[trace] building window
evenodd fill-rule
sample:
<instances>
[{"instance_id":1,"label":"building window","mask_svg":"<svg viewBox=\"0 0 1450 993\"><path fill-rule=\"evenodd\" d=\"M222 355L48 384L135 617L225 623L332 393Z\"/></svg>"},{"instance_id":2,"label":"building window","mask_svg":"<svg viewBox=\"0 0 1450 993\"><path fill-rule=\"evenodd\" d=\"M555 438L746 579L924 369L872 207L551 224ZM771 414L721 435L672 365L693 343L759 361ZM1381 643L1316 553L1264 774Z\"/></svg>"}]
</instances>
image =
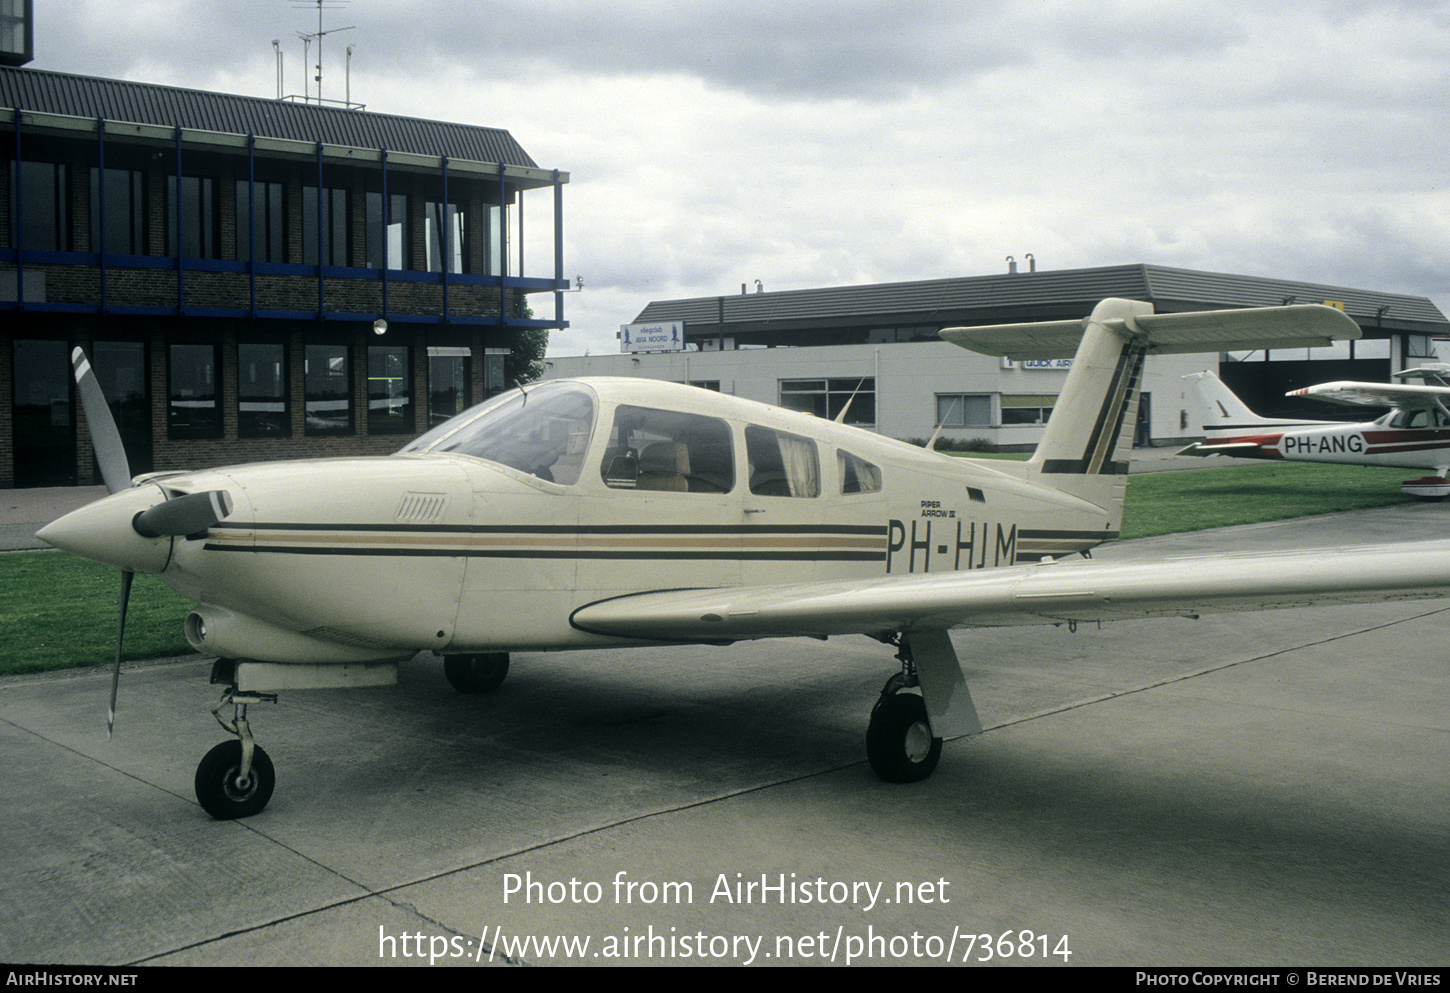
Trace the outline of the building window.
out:
<instances>
[{"instance_id":1,"label":"building window","mask_svg":"<svg viewBox=\"0 0 1450 993\"><path fill-rule=\"evenodd\" d=\"M820 494L820 473L818 452L815 442L806 438L751 425L745 431L750 491L754 495L811 498Z\"/></svg>"},{"instance_id":2,"label":"building window","mask_svg":"<svg viewBox=\"0 0 1450 993\"><path fill-rule=\"evenodd\" d=\"M285 187L283 183L262 181L252 184L244 179L236 182L237 237L236 258L241 261L251 261L251 249L255 241L258 262L281 263L286 261L286 239ZM253 225L249 225L248 217L253 217Z\"/></svg>"},{"instance_id":3,"label":"building window","mask_svg":"<svg viewBox=\"0 0 1450 993\"><path fill-rule=\"evenodd\" d=\"M238 437L282 437L291 435L291 427L286 350L284 345L277 343L240 343L238 347Z\"/></svg>"},{"instance_id":4,"label":"building window","mask_svg":"<svg viewBox=\"0 0 1450 993\"><path fill-rule=\"evenodd\" d=\"M469 271L466 265L467 253L467 240L466 209L460 204L429 201L425 203L425 234L427 250L427 270L433 272L463 273ZM447 244L443 244L445 232Z\"/></svg>"},{"instance_id":5,"label":"building window","mask_svg":"<svg viewBox=\"0 0 1450 993\"><path fill-rule=\"evenodd\" d=\"M91 346L91 365L106 399L126 453L132 474L152 471L154 450L148 352L146 344L140 341L120 341L94 340Z\"/></svg>"},{"instance_id":6,"label":"building window","mask_svg":"<svg viewBox=\"0 0 1450 993\"><path fill-rule=\"evenodd\" d=\"M104 170L104 191L100 186L102 180L99 169L93 167L90 171L90 219L93 249L119 255L143 255L147 253L147 223L144 174L138 170L108 168ZM102 215L102 192L104 196L104 219ZM104 225L104 244L101 243L101 233Z\"/></svg>"},{"instance_id":7,"label":"building window","mask_svg":"<svg viewBox=\"0 0 1450 993\"><path fill-rule=\"evenodd\" d=\"M12 246L28 250L67 251L73 249L69 212L69 174L66 164L35 161L24 161L18 165L19 178L17 183L17 164L13 160L10 164L10 237ZM18 198L13 193L18 189L20 194Z\"/></svg>"},{"instance_id":8,"label":"building window","mask_svg":"<svg viewBox=\"0 0 1450 993\"><path fill-rule=\"evenodd\" d=\"M383 198L381 192L367 192L366 197L366 237L365 264L371 268L384 268L384 247L386 247L386 268L400 270L409 268L409 258L407 232L407 196L400 194L389 194L387 214L384 217Z\"/></svg>"},{"instance_id":9,"label":"building window","mask_svg":"<svg viewBox=\"0 0 1450 993\"><path fill-rule=\"evenodd\" d=\"M1019 395L1001 394L1001 421L1002 425L1043 424L1047 423L1057 398L1053 395Z\"/></svg>"},{"instance_id":10,"label":"building window","mask_svg":"<svg viewBox=\"0 0 1450 993\"><path fill-rule=\"evenodd\" d=\"M509 357L509 349L485 349L484 362L484 397L488 398L497 395L510 387L507 377L507 361Z\"/></svg>"},{"instance_id":11,"label":"building window","mask_svg":"<svg viewBox=\"0 0 1450 993\"><path fill-rule=\"evenodd\" d=\"M215 438L222 436L222 419L217 386L218 346L206 344L174 344L169 347L168 390L168 434L170 438L183 439Z\"/></svg>"},{"instance_id":12,"label":"building window","mask_svg":"<svg viewBox=\"0 0 1450 993\"><path fill-rule=\"evenodd\" d=\"M485 205L485 218L484 243L487 249L486 256L486 275L503 275L503 256L506 246L507 235L501 226L505 221L504 208L499 205Z\"/></svg>"},{"instance_id":13,"label":"building window","mask_svg":"<svg viewBox=\"0 0 1450 993\"><path fill-rule=\"evenodd\" d=\"M33 15L32 0L0 0L0 64L14 66L23 65L33 60Z\"/></svg>"},{"instance_id":14,"label":"building window","mask_svg":"<svg viewBox=\"0 0 1450 993\"><path fill-rule=\"evenodd\" d=\"M428 425L430 429L460 413L467 407L470 395L470 368L471 350L465 346L433 346L428 348Z\"/></svg>"},{"instance_id":15,"label":"building window","mask_svg":"<svg viewBox=\"0 0 1450 993\"><path fill-rule=\"evenodd\" d=\"M215 259L220 257L219 214L215 179L209 177L181 176L179 200L177 177L168 175L167 212L167 255L177 256L177 211L179 201L180 216L181 254L187 258Z\"/></svg>"},{"instance_id":16,"label":"building window","mask_svg":"<svg viewBox=\"0 0 1450 993\"><path fill-rule=\"evenodd\" d=\"M1405 339L1405 353L1407 358L1438 358L1433 338L1429 335L1415 334L1406 334Z\"/></svg>"},{"instance_id":17,"label":"building window","mask_svg":"<svg viewBox=\"0 0 1450 993\"><path fill-rule=\"evenodd\" d=\"M935 424L940 427L957 428L992 425L991 395L981 394L937 394Z\"/></svg>"},{"instance_id":18,"label":"building window","mask_svg":"<svg viewBox=\"0 0 1450 993\"><path fill-rule=\"evenodd\" d=\"M347 189L324 187L322 193L320 231L319 218L318 187L304 185L302 193L303 264L319 265L319 235L321 240L321 265L342 267L350 264L348 229Z\"/></svg>"},{"instance_id":19,"label":"building window","mask_svg":"<svg viewBox=\"0 0 1450 993\"><path fill-rule=\"evenodd\" d=\"M416 434L412 403L410 350L407 346L368 346L368 434Z\"/></svg>"},{"instance_id":20,"label":"building window","mask_svg":"<svg viewBox=\"0 0 1450 993\"><path fill-rule=\"evenodd\" d=\"M67 341L15 339L13 343L13 389L11 400L15 485L21 487L71 485L76 484L76 440L72 402L72 384L68 345Z\"/></svg>"},{"instance_id":21,"label":"building window","mask_svg":"<svg viewBox=\"0 0 1450 993\"><path fill-rule=\"evenodd\" d=\"M309 345L305 349L305 433L315 435L351 434L354 430L351 371L349 350L346 345Z\"/></svg>"},{"instance_id":22,"label":"building window","mask_svg":"<svg viewBox=\"0 0 1450 993\"><path fill-rule=\"evenodd\" d=\"M780 380L780 406L813 414L826 419L835 419L846 409L844 423L860 426L873 426L876 422L876 406L875 381L873 377Z\"/></svg>"}]
</instances>

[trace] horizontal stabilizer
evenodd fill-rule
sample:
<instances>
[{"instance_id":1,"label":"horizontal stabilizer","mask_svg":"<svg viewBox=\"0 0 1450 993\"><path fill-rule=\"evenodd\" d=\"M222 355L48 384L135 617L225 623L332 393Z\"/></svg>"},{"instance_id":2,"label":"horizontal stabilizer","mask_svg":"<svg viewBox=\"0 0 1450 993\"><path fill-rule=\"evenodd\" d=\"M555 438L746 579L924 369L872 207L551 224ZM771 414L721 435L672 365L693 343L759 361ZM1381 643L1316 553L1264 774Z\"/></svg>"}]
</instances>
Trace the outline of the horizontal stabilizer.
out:
<instances>
[{"instance_id":1,"label":"horizontal stabilizer","mask_svg":"<svg viewBox=\"0 0 1450 993\"><path fill-rule=\"evenodd\" d=\"M1350 603L1385 602L1450 596L1450 540L1410 544L1136 562L1070 560L1002 569L763 587L664 591L625 596L582 606L570 621L581 630L635 640L714 642L776 637L1025 625L1180 616Z\"/></svg>"},{"instance_id":2,"label":"horizontal stabilizer","mask_svg":"<svg viewBox=\"0 0 1450 993\"><path fill-rule=\"evenodd\" d=\"M1263 308L1139 315L1102 321L1103 326L1125 338L1145 344L1150 353L1182 353L1324 346L1334 341L1360 338L1360 329L1354 321L1336 308L1316 304ZM1020 360L1060 358L1073 355L1083 335L1087 320L1067 320L1050 322L947 328L939 332L942 338L968 350Z\"/></svg>"}]
</instances>

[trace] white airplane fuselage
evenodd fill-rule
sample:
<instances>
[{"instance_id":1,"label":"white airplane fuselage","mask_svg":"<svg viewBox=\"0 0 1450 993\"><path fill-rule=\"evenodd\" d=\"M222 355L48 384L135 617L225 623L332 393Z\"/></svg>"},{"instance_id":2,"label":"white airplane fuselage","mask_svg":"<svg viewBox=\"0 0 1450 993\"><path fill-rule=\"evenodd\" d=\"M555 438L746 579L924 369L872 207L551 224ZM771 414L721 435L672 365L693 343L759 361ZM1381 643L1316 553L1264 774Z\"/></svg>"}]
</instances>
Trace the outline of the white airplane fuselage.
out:
<instances>
[{"instance_id":1,"label":"white airplane fuselage","mask_svg":"<svg viewBox=\"0 0 1450 993\"><path fill-rule=\"evenodd\" d=\"M126 533L126 555L88 553L91 557L152 573L199 605L186 623L192 645L209 654L281 662L390 661L424 650L453 654L570 648L629 642L576 629L569 617L585 604L646 590L746 586L997 568L1077 552L1117 536L1117 512L1011 474L1021 463L990 464L946 456L796 412L666 383L599 379L570 385L595 399L587 438L577 429L552 467L535 472L457 452L419 451L385 457L268 463L153 476L143 485L85 508L98 534L123 534L136 509L178 494L219 490L231 494L232 512L201 535L146 539ZM613 422L621 407L706 418L730 438L715 467L731 479L699 489L654 489L642 474L632 487L608 479ZM792 496L753 482L751 439L770 431L810 447L814 493Z\"/></svg>"},{"instance_id":2,"label":"white airplane fuselage","mask_svg":"<svg viewBox=\"0 0 1450 993\"><path fill-rule=\"evenodd\" d=\"M1209 440L1199 445L1206 452L1217 450L1237 457L1297 461L1348 463L1418 469L1438 469L1450 464L1450 427L1409 428L1394 425L1392 414L1372 422L1345 424L1326 424L1277 430L1265 427L1213 432Z\"/></svg>"}]
</instances>

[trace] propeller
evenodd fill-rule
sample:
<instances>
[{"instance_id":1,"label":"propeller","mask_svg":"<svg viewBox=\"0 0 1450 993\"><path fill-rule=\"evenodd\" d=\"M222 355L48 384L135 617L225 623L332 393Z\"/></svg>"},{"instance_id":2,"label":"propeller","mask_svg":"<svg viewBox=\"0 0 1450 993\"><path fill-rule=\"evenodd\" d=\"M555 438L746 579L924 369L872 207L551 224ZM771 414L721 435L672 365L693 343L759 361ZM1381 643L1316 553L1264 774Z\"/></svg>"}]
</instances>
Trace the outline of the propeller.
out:
<instances>
[{"instance_id":1,"label":"propeller","mask_svg":"<svg viewBox=\"0 0 1450 993\"><path fill-rule=\"evenodd\" d=\"M88 426L96 459L108 491L112 496L132 489L132 476L121 437L97 377L83 349L75 348L71 354L77 389ZM233 499L224 489L185 494L165 493L163 502L151 506L148 499L136 500L133 505L147 507L130 519L132 530L143 539L167 538L201 535L233 511ZM135 570L123 565L116 649L107 722L108 739L113 732L126 618ZM57 544L105 562L107 557L88 553L64 542L57 530L64 522L55 522L46 529ZM141 560L129 555L120 556L120 562L132 565ZM87 534L85 525L80 530L94 546L96 534ZM75 539L77 530L72 526L68 537ZM109 520L124 519L124 515L113 515ZM90 527L99 518L92 517ZM108 520L103 513L98 520Z\"/></svg>"},{"instance_id":2,"label":"propeller","mask_svg":"<svg viewBox=\"0 0 1450 993\"><path fill-rule=\"evenodd\" d=\"M129 464L119 432L98 380L83 349L76 347L72 353L73 369L93 448L108 492L114 494L131 487L132 479ZM107 719L108 740L113 736L126 616L134 573L123 568L116 649Z\"/></svg>"},{"instance_id":3,"label":"propeller","mask_svg":"<svg viewBox=\"0 0 1450 993\"><path fill-rule=\"evenodd\" d=\"M94 451L107 489L113 494L132 487L132 477L123 444L98 380L83 350L77 346L71 354L77 387L86 417Z\"/></svg>"}]
</instances>

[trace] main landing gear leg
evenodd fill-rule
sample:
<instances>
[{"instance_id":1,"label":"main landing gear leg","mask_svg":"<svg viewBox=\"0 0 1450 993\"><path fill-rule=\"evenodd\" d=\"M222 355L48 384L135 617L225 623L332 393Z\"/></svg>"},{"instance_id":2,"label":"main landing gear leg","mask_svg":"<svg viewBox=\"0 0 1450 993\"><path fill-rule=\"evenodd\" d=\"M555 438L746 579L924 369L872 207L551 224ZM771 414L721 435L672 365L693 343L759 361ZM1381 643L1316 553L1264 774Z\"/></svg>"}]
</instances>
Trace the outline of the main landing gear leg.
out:
<instances>
[{"instance_id":1,"label":"main landing gear leg","mask_svg":"<svg viewBox=\"0 0 1450 993\"><path fill-rule=\"evenodd\" d=\"M916 782L932 774L940 757L943 737L980 733L982 729L951 640L946 630L923 630L881 639L897 646L902 671L888 679L872 711L867 734L868 761L879 777L890 782Z\"/></svg>"},{"instance_id":2,"label":"main landing gear leg","mask_svg":"<svg viewBox=\"0 0 1450 993\"><path fill-rule=\"evenodd\" d=\"M197 767L194 784L196 796L202 807L216 819L227 820L250 816L259 812L267 805L275 786L275 770L267 753L254 741L246 714L249 703L276 702L276 694L240 693L233 684L228 686L212 713L222 727L237 736L237 740L223 742L207 753ZM233 719L229 721L222 716L222 710L229 705L234 708Z\"/></svg>"},{"instance_id":3,"label":"main landing gear leg","mask_svg":"<svg viewBox=\"0 0 1450 993\"><path fill-rule=\"evenodd\" d=\"M903 634L895 641L902 670L887 680L871 712L867 734L867 756L873 771L884 781L902 783L923 780L933 772L940 758L942 739L933 735L923 696L919 693L919 682L908 636Z\"/></svg>"}]
</instances>

